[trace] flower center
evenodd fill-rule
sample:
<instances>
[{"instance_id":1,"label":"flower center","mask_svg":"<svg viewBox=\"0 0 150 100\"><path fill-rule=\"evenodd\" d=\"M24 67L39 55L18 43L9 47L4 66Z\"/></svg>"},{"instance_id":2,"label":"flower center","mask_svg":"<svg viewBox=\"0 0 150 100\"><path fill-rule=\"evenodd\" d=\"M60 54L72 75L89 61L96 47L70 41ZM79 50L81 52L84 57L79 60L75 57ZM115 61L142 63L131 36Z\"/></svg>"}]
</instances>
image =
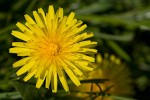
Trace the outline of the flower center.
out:
<instances>
[{"instance_id":1,"label":"flower center","mask_svg":"<svg viewBox=\"0 0 150 100\"><path fill-rule=\"evenodd\" d=\"M42 54L49 56L55 56L59 54L60 46L57 44L53 43L47 44L49 43L45 44L42 46Z\"/></svg>"}]
</instances>

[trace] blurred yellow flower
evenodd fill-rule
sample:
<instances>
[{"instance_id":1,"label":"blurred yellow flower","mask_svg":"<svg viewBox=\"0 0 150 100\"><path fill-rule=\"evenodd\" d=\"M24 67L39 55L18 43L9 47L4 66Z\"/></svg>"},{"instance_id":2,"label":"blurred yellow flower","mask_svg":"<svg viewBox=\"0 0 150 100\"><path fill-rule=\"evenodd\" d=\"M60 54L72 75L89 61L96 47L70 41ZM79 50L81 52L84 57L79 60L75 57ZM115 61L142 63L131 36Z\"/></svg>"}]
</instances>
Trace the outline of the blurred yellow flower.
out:
<instances>
[{"instance_id":1,"label":"blurred yellow flower","mask_svg":"<svg viewBox=\"0 0 150 100\"><path fill-rule=\"evenodd\" d=\"M107 53L105 53L104 58L103 60L102 57L99 53L96 58L95 69L91 72L89 73L89 77L86 79L108 79L110 80L103 83L97 83L99 84L93 83L85 83L78 87L77 88L76 90L79 91L76 96L80 97L86 100L91 100L91 97L90 92L97 93L93 95L92 94L92 98L94 98L94 100L117 100L113 98L112 99L113 95L118 96L129 97L133 95L134 91L133 92L132 81L130 76L130 72L126 65L122 63L121 63L120 59L113 55L108 56L110 55ZM104 90L106 94L112 94L112 96L107 95L105 96L98 96L98 93L101 93L103 91L104 93ZM85 92L89 92L89 94L83 93Z\"/></svg>"},{"instance_id":2,"label":"blurred yellow flower","mask_svg":"<svg viewBox=\"0 0 150 100\"><path fill-rule=\"evenodd\" d=\"M98 51L92 48L93 47L97 44L97 42L93 42L89 40L86 39L92 37L93 37L93 33L81 33L87 26L86 24L82 25L83 22L78 20L74 18L75 14L76 13L72 12L67 16L63 16L63 8L59 8L55 14L55 12L53 6L49 6L48 13L45 14L45 13L42 8L39 8L38 11L33 11L33 13L34 19L33 19L28 15L26 13L25 18L26 20L25 25L19 22L15 25L22 31L12 31L12 35L24 41L20 42L13 42L12 45L13 47L9 49L10 54L11 53L15 53L19 56L23 56L24 58L14 63L13 66L14 68L19 67L21 68L16 72L18 76L23 74L27 72L28 73L24 79L24 81L28 81L33 76L38 79L37 80L36 87L40 88L44 81L45 79L45 88L49 88L51 83L52 92L57 92L57 88L58 76L62 85L65 90L65 91L69 91L68 85L66 80L65 73L66 73L73 82L74 84L78 86L80 85L80 80L79 82L78 76L83 76L85 72L90 71L94 70L93 69L90 63L95 61L95 58L90 55L94 54Z\"/></svg>"}]
</instances>

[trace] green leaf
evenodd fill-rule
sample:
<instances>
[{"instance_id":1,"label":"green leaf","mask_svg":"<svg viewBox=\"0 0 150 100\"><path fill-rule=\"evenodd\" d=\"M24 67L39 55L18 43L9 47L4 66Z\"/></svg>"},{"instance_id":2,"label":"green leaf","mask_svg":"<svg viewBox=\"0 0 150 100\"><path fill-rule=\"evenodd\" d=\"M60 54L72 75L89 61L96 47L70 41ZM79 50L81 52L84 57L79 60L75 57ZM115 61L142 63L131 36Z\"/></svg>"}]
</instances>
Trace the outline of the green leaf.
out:
<instances>
[{"instance_id":1,"label":"green leaf","mask_svg":"<svg viewBox=\"0 0 150 100\"><path fill-rule=\"evenodd\" d=\"M12 10L15 11L19 11L23 6L24 5L26 4L28 0L21 0L17 2L13 5Z\"/></svg>"},{"instance_id":2,"label":"green leaf","mask_svg":"<svg viewBox=\"0 0 150 100\"><path fill-rule=\"evenodd\" d=\"M98 33L94 32L95 34L95 38L100 38L108 40L112 40L121 41L129 41L133 40L134 34L130 33L131 34L118 35L114 35L103 33Z\"/></svg>"},{"instance_id":3,"label":"green leaf","mask_svg":"<svg viewBox=\"0 0 150 100\"><path fill-rule=\"evenodd\" d=\"M6 92L4 93L0 93L0 100L3 99L20 99L21 97L20 93L18 92Z\"/></svg>"},{"instance_id":4,"label":"green leaf","mask_svg":"<svg viewBox=\"0 0 150 100\"><path fill-rule=\"evenodd\" d=\"M103 24L104 23L114 26L122 25L123 26L130 30L132 30L141 25L139 24L135 21L132 19L127 19L120 17L116 15L108 15L110 16L106 15L85 15L87 16L83 15L79 15L81 16L77 16L77 18L83 20L88 21L95 25Z\"/></svg>"},{"instance_id":5,"label":"green leaf","mask_svg":"<svg viewBox=\"0 0 150 100\"><path fill-rule=\"evenodd\" d=\"M118 54L118 55L124 59L124 60L129 61L131 60L130 56L119 46L116 42L110 40L105 42Z\"/></svg>"},{"instance_id":6,"label":"green leaf","mask_svg":"<svg viewBox=\"0 0 150 100\"><path fill-rule=\"evenodd\" d=\"M25 12L28 13L30 13L32 11L38 0L32 0L28 7L27 8Z\"/></svg>"},{"instance_id":7,"label":"green leaf","mask_svg":"<svg viewBox=\"0 0 150 100\"><path fill-rule=\"evenodd\" d=\"M114 99L115 100L135 100L137 99L127 98L129 97L124 97L112 95L110 97Z\"/></svg>"},{"instance_id":8,"label":"green leaf","mask_svg":"<svg viewBox=\"0 0 150 100\"><path fill-rule=\"evenodd\" d=\"M24 82L18 81L15 81L11 82L12 84L19 93L20 91L21 96L22 94L22 99L25 100L38 100L43 98L42 95L43 94L45 93L43 92L44 93L40 93L40 89L36 89L35 86L36 85L26 83Z\"/></svg>"},{"instance_id":9,"label":"green leaf","mask_svg":"<svg viewBox=\"0 0 150 100\"><path fill-rule=\"evenodd\" d=\"M101 3L97 2L98 3L92 3L92 4L79 9L75 11L77 15L81 15L82 14L86 15L91 14L96 12L100 12L108 10L111 6L111 4L106 2Z\"/></svg>"},{"instance_id":10,"label":"green leaf","mask_svg":"<svg viewBox=\"0 0 150 100\"><path fill-rule=\"evenodd\" d=\"M12 24L0 30L0 36L13 29L17 27L16 26L15 24Z\"/></svg>"}]
</instances>

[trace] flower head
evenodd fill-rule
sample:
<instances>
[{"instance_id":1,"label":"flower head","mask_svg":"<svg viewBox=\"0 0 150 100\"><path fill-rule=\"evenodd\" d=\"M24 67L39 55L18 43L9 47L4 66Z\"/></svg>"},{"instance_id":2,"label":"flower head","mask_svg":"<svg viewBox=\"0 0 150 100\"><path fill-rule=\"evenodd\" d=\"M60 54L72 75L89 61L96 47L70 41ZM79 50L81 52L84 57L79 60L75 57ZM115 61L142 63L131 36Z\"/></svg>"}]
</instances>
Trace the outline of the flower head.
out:
<instances>
[{"instance_id":1,"label":"flower head","mask_svg":"<svg viewBox=\"0 0 150 100\"><path fill-rule=\"evenodd\" d=\"M28 81L33 76L38 79L37 80L36 87L39 89L45 80L45 88L49 88L51 83L52 92L57 92L57 85L58 77L62 85L65 90L65 91L69 91L65 75L65 72L73 82L74 84L78 86L80 85L80 80L79 82L78 76L83 76L85 71L92 71L93 69L90 63L95 61L93 60L96 60L90 54L94 54L98 51L92 48L98 43L87 40L87 38L93 37L93 33L85 33L87 32L81 33L81 31L82 31L87 27L86 24L82 25L83 22L78 20L74 18L75 14L76 13L72 12L68 16L64 16L63 13L63 9L59 8L55 14L53 6L49 6L48 13L45 14L45 13L42 8L39 8L38 11L33 11L33 13L34 19L33 19L28 15L26 13L25 18L26 20L25 25L19 22L15 25L22 31L12 31L12 35L24 41L20 42L13 42L11 45L15 47L10 48L9 52L11 53L15 53L19 56L23 56L23 58L13 64L13 68L20 67L20 68L17 72L18 76L23 74L27 72L28 74L25 76L24 81Z\"/></svg>"},{"instance_id":2,"label":"flower head","mask_svg":"<svg viewBox=\"0 0 150 100\"><path fill-rule=\"evenodd\" d=\"M77 87L77 90L83 92L91 92L91 91L95 93L100 93L105 91L105 93L120 96L130 96L134 93L132 85L131 86L132 81L130 77L130 72L126 65L122 63L121 63L120 59L113 55L108 56L110 55L107 53L105 53L104 58L104 60L100 54L97 55L95 66L95 70L89 73L89 75L88 79L108 79L110 80L103 83L104 84L99 84L93 83L93 86L91 83L87 83L80 85L82 86ZM98 96L92 97L96 98L93 100L117 100L112 96L104 96L106 97ZM84 94L79 92L78 94L77 92L77 96L85 99L86 97L86 100L90 100L90 98L91 98L89 94Z\"/></svg>"}]
</instances>

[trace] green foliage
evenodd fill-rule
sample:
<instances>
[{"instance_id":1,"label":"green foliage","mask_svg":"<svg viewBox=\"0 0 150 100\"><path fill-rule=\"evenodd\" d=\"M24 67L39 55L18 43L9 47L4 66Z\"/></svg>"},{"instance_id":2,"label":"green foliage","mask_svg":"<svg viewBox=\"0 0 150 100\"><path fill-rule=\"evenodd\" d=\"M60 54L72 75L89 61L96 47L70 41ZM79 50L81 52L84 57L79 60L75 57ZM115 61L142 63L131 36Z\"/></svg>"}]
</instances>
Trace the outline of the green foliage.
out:
<instances>
[{"instance_id":1,"label":"green foliage","mask_svg":"<svg viewBox=\"0 0 150 100\"><path fill-rule=\"evenodd\" d=\"M4 99L20 99L21 97L21 96L19 92L5 92L7 93L4 92L2 93L0 93L0 98L1 100Z\"/></svg>"},{"instance_id":2,"label":"green foliage","mask_svg":"<svg viewBox=\"0 0 150 100\"><path fill-rule=\"evenodd\" d=\"M23 82L19 81L14 81L10 83L12 83L12 84L15 88L21 95L23 100L32 100L37 99L35 100L40 99L42 99L42 94L44 94L44 90L43 93L40 93L40 90L36 89L34 85L32 84L27 84Z\"/></svg>"}]
</instances>

